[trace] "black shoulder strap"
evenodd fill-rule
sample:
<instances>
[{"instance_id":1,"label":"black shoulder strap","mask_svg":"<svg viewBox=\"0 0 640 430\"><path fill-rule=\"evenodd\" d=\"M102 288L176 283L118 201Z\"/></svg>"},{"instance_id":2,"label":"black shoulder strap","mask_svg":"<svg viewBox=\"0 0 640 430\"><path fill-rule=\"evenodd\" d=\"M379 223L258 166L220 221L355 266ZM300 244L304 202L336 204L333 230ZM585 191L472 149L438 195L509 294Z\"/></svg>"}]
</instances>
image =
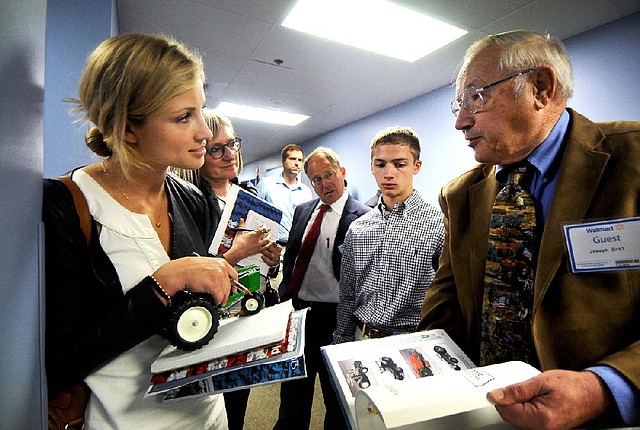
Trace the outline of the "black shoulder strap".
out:
<instances>
[{"instance_id":1,"label":"black shoulder strap","mask_svg":"<svg viewBox=\"0 0 640 430\"><path fill-rule=\"evenodd\" d=\"M57 179L65 184L71 192L80 222L80 226L85 236L85 237L88 246L91 238L91 217L86 198L76 183L68 176L61 176L55 179Z\"/></svg>"}]
</instances>

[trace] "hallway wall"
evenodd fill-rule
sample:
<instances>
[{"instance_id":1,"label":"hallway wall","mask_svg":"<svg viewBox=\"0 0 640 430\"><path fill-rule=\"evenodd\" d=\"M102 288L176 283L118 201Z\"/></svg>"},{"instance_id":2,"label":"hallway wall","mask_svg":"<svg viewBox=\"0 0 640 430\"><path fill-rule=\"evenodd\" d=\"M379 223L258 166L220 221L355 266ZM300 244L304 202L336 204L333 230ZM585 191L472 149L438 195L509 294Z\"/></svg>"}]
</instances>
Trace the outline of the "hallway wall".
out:
<instances>
[{"instance_id":1,"label":"hallway wall","mask_svg":"<svg viewBox=\"0 0 640 430\"><path fill-rule=\"evenodd\" d=\"M0 108L2 112L0 123L0 197L0 373L0 428L4 430L40 428L43 421L43 408L42 363L43 357L42 338L40 264L40 231L43 123L45 27L46 0L23 0L19 2L2 2L0 18Z\"/></svg>"}]
</instances>

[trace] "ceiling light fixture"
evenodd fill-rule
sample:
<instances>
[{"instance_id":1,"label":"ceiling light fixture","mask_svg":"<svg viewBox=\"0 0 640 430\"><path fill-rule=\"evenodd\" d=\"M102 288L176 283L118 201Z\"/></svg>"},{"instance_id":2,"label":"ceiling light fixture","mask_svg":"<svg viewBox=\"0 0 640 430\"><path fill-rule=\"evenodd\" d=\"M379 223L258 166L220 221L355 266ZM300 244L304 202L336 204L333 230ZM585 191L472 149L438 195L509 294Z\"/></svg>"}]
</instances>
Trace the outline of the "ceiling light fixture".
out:
<instances>
[{"instance_id":1,"label":"ceiling light fixture","mask_svg":"<svg viewBox=\"0 0 640 430\"><path fill-rule=\"evenodd\" d=\"M282 26L408 62L413 62L463 36L467 31L384 0L299 0L292 10L284 20Z\"/></svg>"},{"instance_id":2,"label":"ceiling light fixture","mask_svg":"<svg viewBox=\"0 0 640 430\"><path fill-rule=\"evenodd\" d=\"M290 113L282 111L232 103L228 102L221 102L215 110L218 113L226 116L270 123L290 126L294 126L309 118L309 116L300 114Z\"/></svg>"}]
</instances>

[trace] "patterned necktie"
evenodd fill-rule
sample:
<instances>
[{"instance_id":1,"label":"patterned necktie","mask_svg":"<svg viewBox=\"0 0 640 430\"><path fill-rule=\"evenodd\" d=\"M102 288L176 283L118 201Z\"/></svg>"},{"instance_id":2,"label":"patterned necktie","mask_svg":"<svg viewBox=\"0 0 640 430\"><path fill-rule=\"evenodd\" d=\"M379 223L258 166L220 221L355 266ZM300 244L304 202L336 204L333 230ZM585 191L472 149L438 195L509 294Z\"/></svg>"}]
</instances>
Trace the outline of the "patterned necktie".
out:
<instances>
[{"instance_id":1,"label":"patterned necktie","mask_svg":"<svg viewBox=\"0 0 640 430\"><path fill-rule=\"evenodd\" d=\"M315 247L320 234L321 226L324 215L330 206L322 204L314 221L303 240L302 244L297 257L292 275L287 285L286 294L286 298L292 298L297 297L301 285Z\"/></svg>"},{"instance_id":2,"label":"patterned necktie","mask_svg":"<svg viewBox=\"0 0 640 430\"><path fill-rule=\"evenodd\" d=\"M531 319L534 291L535 265L537 257L536 220L535 204L532 195L522 187L521 183L526 173L526 166L518 166L510 173L506 184L496 197L490 224L482 310L480 362L482 366L512 360L520 360L530 363L535 360L531 334Z\"/></svg>"}]
</instances>

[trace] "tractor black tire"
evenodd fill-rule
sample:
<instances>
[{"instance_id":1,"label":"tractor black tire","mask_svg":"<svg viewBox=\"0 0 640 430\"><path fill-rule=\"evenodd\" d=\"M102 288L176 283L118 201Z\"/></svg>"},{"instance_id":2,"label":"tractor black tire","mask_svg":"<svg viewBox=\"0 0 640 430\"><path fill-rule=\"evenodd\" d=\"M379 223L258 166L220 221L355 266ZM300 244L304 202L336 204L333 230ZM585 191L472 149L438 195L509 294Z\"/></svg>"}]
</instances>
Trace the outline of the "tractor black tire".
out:
<instances>
[{"instance_id":1,"label":"tractor black tire","mask_svg":"<svg viewBox=\"0 0 640 430\"><path fill-rule=\"evenodd\" d=\"M186 351L193 351L201 348L211 341L218 329L220 316L218 307L213 301L210 295L205 293L193 293L185 291L180 291L172 297L172 305L169 310L169 316L165 325L164 334L167 339L175 346L179 349Z\"/></svg>"},{"instance_id":2,"label":"tractor black tire","mask_svg":"<svg viewBox=\"0 0 640 430\"><path fill-rule=\"evenodd\" d=\"M246 295L242 298L241 305L242 312L246 315L253 315L259 313L264 307L265 302L264 297L260 292L256 291L250 295Z\"/></svg>"},{"instance_id":3,"label":"tractor black tire","mask_svg":"<svg viewBox=\"0 0 640 430\"><path fill-rule=\"evenodd\" d=\"M280 297L278 291L269 285L268 284L263 294L264 299L265 303L265 307L270 307L280 303Z\"/></svg>"}]
</instances>

